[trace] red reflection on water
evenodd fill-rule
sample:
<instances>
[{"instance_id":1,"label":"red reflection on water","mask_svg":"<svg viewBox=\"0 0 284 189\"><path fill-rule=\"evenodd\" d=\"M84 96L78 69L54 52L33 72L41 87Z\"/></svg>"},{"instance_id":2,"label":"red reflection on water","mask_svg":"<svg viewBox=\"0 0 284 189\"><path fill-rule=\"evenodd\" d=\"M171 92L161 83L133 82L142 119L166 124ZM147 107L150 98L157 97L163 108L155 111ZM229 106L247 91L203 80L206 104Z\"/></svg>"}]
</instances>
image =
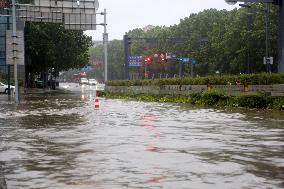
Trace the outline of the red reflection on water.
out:
<instances>
[{"instance_id":1,"label":"red reflection on water","mask_svg":"<svg viewBox=\"0 0 284 189\"><path fill-rule=\"evenodd\" d=\"M159 152L159 148L155 146L148 145L146 149L146 151L153 152Z\"/></svg>"},{"instance_id":2,"label":"red reflection on water","mask_svg":"<svg viewBox=\"0 0 284 189\"><path fill-rule=\"evenodd\" d=\"M146 150L146 151L153 152L159 152L159 148L154 144L160 139L160 134L158 130L154 125L156 121L155 120L155 115L148 115L143 117L143 125L146 129L150 131L151 132L147 132L147 139L144 140L146 141L150 141L148 140L149 138L151 142L147 145Z\"/></svg>"},{"instance_id":3,"label":"red reflection on water","mask_svg":"<svg viewBox=\"0 0 284 189\"><path fill-rule=\"evenodd\" d=\"M151 182L156 183L160 183L161 182L167 178L167 176L153 176L155 177L150 177L152 178L148 181Z\"/></svg>"},{"instance_id":4,"label":"red reflection on water","mask_svg":"<svg viewBox=\"0 0 284 189\"><path fill-rule=\"evenodd\" d=\"M150 128L151 129L155 129L155 127L153 125L154 121L155 122L153 118L156 117L154 115L151 115L143 117L143 121L144 121L143 125L146 127Z\"/></svg>"},{"instance_id":5,"label":"red reflection on water","mask_svg":"<svg viewBox=\"0 0 284 189\"><path fill-rule=\"evenodd\" d=\"M156 127L154 125L156 121L155 122L155 118L156 116L152 114L150 115L144 116L143 119L143 126L149 129L150 129L151 133L154 134L155 134L155 138L160 138L160 133Z\"/></svg>"}]
</instances>

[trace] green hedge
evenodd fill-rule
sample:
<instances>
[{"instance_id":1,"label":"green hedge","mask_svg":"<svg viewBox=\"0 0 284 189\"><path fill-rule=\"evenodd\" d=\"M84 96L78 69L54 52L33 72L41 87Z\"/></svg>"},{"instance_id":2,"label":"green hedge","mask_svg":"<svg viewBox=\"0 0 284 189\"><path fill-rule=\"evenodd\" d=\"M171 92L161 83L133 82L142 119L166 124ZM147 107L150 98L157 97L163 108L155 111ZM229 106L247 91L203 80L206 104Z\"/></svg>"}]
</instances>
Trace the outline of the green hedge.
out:
<instances>
[{"instance_id":1,"label":"green hedge","mask_svg":"<svg viewBox=\"0 0 284 189\"><path fill-rule=\"evenodd\" d=\"M269 109L284 110L284 97L272 97L262 93L252 94L247 95L247 94L242 95L238 96L232 96L225 93L226 92L211 90L213 91L206 91L198 93L194 93L189 95L170 95L138 94L122 94L106 93L100 94L111 98L126 99L131 99L144 101L157 102L167 102L182 103L186 103L196 105L208 106L215 107L239 107L250 108L265 109Z\"/></svg>"},{"instance_id":2,"label":"green hedge","mask_svg":"<svg viewBox=\"0 0 284 189\"><path fill-rule=\"evenodd\" d=\"M264 85L273 84L284 84L284 74L269 74L263 73L261 74L252 74L230 75L218 76L196 77L194 78L190 77L186 77L158 79L150 80L152 79L140 80L118 80L108 81L107 80L106 85L111 86L133 86L156 85L196 85L215 85L213 84L219 85L234 84L238 81L242 84Z\"/></svg>"}]
</instances>

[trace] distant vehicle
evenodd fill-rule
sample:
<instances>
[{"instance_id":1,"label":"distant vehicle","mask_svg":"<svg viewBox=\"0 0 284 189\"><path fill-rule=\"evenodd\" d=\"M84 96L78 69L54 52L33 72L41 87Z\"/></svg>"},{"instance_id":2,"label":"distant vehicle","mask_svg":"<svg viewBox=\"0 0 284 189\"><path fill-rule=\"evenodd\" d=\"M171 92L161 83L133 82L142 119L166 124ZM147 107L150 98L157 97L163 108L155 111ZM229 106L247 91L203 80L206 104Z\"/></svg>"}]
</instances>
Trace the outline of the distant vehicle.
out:
<instances>
[{"instance_id":1,"label":"distant vehicle","mask_svg":"<svg viewBox=\"0 0 284 189\"><path fill-rule=\"evenodd\" d=\"M89 85L97 85L98 83L99 82L95 79L89 79Z\"/></svg>"},{"instance_id":2,"label":"distant vehicle","mask_svg":"<svg viewBox=\"0 0 284 189\"><path fill-rule=\"evenodd\" d=\"M5 83L0 82L0 92L3 93L8 94L8 85L4 84ZM15 91L15 87L11 85L10 86L11 91Z\"/></svg>"},{"instance_id":3,"label":"distant vehicle","mask_svg":"<svg viewBox=\"0 0 284 189\"><path fill-rule=\"evenodd\" d=\"M88 84L89 82L87 78L81 78L79 82L79 84Z\"/></svg>"}]
</instances>

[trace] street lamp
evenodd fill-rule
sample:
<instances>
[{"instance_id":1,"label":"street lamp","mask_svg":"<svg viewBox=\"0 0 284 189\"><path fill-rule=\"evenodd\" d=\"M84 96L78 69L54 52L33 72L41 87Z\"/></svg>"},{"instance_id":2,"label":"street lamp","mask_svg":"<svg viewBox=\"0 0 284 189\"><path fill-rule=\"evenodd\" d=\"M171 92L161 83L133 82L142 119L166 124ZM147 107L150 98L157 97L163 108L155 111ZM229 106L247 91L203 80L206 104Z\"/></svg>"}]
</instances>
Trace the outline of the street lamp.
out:
<instances>
[{"instance_id":1,"label":"street lamp","mask_svg":"<svg viewBox=\"0 0 284 189\"><path fill-rule=\"evenodd\" d=\"M278 71L279 73L284 72L284 13L283 4L283 0L226 0L224 1L231 5L235 4L238 2L242 2L263 3L271 3L275 4L279 6L279 36L278 55ZM267 9L268 11L268 8Z\"/></svg>"},{"instance_id":2,"label":"street lamp","mask_svg":"<svg viewBox=\"0 0 284 189\"><path fill-rule=\"evenodd\" d=\"M108 65L107 67L108 61L108 47L107 49L108 41L108 37L107 28L106 17L107 13L105 8L104 11L104 12L97 13L95 14L99 14L104 16L104 22L100 24L96 24L99 25L105 26L104 27L103 39L104 49L104 56L105 72L105 82L106 82L108 78L107 75L108 77L107 69Z\"/></svg>"},{"instance_id":3,"label":"street lamp","mask_svg":"<svg viewBox=\"0 0 284 189\"><path fill-rule=\"evenodd\" d=\"M271 73L271 69L270 54L270 50L269 52L270 46L270 32L269 21L270 23L269 17L270 7L268 3L266 3L266 8L264 9L252 9L250 5L246 3L244 4L239 4L239 6L247 8L250 8L255 11L260 11L265 13L265 37L266 35L265 44L265 55L264 62L266 65L266 71L269 73Z\"/></svg>"},{"instance_id":4,"label":"street lamp","mask_svg":"<svg viewBox=\"0 0 284 189\"><path fill-rule=\"evenodd\" d=\"M18 68L16 54L17 54L16 47L17 34L16 25L16 11L15 0L12 0L12 27L13 45L13 57L14 73L15 91L15 101L17 105L19 102L19 93L18 76Z\"/></svg>"}]
</instances>

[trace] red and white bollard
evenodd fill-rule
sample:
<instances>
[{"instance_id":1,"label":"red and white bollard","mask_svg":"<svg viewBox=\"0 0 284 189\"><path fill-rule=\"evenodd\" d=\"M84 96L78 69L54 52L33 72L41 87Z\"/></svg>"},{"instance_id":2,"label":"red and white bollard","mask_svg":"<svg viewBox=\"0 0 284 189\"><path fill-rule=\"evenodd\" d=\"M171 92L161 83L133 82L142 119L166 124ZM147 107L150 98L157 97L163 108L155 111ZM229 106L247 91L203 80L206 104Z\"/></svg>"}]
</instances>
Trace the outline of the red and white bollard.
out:
<instances>
[{"instance_id":1,"label":"red and white bollard","mask_svg":"<svg viewBox=\"0 0 284 189\"><path fill-rule=\"evenodd\" d=\"M98 93L96 92L95 104L95 108L96 110L99 109L99 104Z\"/></svg>"}]
</instances>

